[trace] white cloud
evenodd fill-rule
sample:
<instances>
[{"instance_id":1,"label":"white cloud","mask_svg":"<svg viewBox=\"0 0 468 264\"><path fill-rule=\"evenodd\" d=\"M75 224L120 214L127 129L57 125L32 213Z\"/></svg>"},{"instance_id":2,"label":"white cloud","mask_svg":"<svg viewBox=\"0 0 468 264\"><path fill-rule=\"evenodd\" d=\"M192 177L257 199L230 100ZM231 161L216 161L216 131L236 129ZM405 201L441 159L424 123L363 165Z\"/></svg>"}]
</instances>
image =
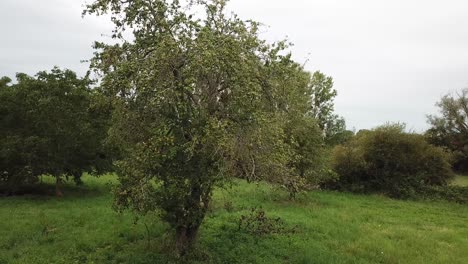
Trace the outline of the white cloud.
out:
<instances>
[{"instance_id":1,"label":"white cloud","mask_svg":"<svg viewBox=\"0 0 468 264\"><path fill-rule=\"evenodd\" d=\"M390 121L406 122L409 128L421 131L427 127L425 115L436 111L434 104L445 92L468 87L468 2L464 0L392 0L291 0L287 1L267 0L232 0L228 7L244 18L251 18L268 25L263 36L270 40L279 40L287 36L295 45L292 49L296 59L303 62L308 58L307 70L319 70L334 77L336 87L339 93L336 103L337 112L346 117L349 127L368 128ZM91 44L94 40L103 39L100 34L110 32L111 26L107 21L89 16L81 18L82 3L77 0L1 0L0 5L0 26L2 37L0 41L0 75L11 75L19 71L33 74L39 70L50 69L54 64L84 73L88 66L79 62L92 56Z\"/></svg>"}]
</instances>

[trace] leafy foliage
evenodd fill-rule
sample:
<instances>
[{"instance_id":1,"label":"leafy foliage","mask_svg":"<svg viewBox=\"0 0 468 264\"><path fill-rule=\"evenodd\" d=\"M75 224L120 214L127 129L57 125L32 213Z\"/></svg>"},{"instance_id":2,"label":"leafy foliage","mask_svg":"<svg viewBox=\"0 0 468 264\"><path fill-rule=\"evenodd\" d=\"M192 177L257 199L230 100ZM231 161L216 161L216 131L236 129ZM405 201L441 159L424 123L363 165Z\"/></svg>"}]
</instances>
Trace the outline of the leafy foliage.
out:
<instances>
[{"instance_id":1,"label":"leafy foliage","mask_svg":"<svg viewBox=\"0 0 468 264\"><path fill-rule=\"evenodd\" d=\"M430 200L445 200L462 204L468 204L468 186L424 186L415 191L414 198L420 198Z\"/></svg>"},{"instance_id":2,"label":"leafy foliage","mask_svg":"<svg viewBox=\"0 0 468 264\"><path fill-rule=\"evenodd\" d=\"M451 150L454 154L455 159L454 168L460 171L468 171L468 89L464 89L458 95L445 95L437 105L440 111L440 115L436 116L429 116L428 121L431 127L426 133L428 140L432 143L436 145L445 147Z\"/></svg>"},{"instance_id":3,"label":"leafy foliage","mask_svg":"<svg viewBox=\"0 0 468 264\"><path fill-rule=\"evenodd\" d=\"M362 131L347 144L335 147L333 166L339 177L332 186L336 188L355 191L376 192L383 192L395 197L409 196L414 192L425 186L444 186L453 176L450 166L448 154L442 149L431 145L426 142L423 136L404 132L404 125L386 125L370 131Z\"/></svg>"},{"instance_id":4,"label":"leafy foliage","mask_svg":"<svg viewBox=\"0 0 468 264\"><path fill-rule=\"evenodd\" d=\"M285 180L288 180L282 183L289 193L291 198L295 198L298 193L315 188L323 181L327 179L331 176L329 157L329 150L325 146L321 131L317 124L316 120L312 117L308 115L301 117L292 117L286 122L285 129L287 137L287 144L291 147L292 151L290 165L293 170L293 174Z\"/></svg>"},{"instance_id":5,"label":"leafy foliage","mask_svg":"<svg viewBox=\"0 0 468 264\"><path fill-rule=\"evenodd\" d=\"M36 183L40 175L47 174L56 176L58 187L63 176L73 176L77 181L83 172L102 171L110 167L110 163L106 156L102 143L105 137L108 124L107 116L100 110L96 100L98 96L89 88L90 80L78 78L75 73L69 70L62 70L55 68L50 72L39 72L34 78L23 74L17 74L17 84L7 85L10 79L2 78L0 89L0 139L0 184L3 190L9 193L14 193L23 185ZM59 187L56 191L61 194Z\"/></svg>"}]
</instances>

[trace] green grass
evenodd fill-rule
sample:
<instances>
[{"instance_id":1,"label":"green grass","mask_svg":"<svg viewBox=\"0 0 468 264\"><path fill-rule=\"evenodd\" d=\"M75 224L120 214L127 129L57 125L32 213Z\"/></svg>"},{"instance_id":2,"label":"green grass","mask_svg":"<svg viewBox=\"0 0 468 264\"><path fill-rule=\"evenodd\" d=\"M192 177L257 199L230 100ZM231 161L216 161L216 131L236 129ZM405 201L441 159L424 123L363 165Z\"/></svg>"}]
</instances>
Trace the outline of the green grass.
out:
<instances>
[{"instance_id":1,"label":"green grass","mask_svg":"<svg viewBox=\"0 0 468 264\"><path fill-rule=\"evenodd\" d=\"M230 190L218 190L215 194L212 209L201 229L198 244L198 254L189 262L200 263L442 263L466 263L468 256L468 206L445 202L422 202L393 200L379 196L365 196L341 193L316 191L305 195L295 202L288 201L286 193L274 189L267 185L249 185L243 182L238 183ZM116 182L113 176L105 176L98 179L86 176L84 180L86 187L77 188L67 184L64 198L29 196L0 198L0 263L160 263L175 262L175 258L169 253L171 235L166 226L151 215L142 218L134 225L134 217L129 213L121 215L111 210L112 200L110 185ZM281 217L289 227L297 226L297 233L257 237L238 230L239 215L246 214L253 206L262 207L270 217ZM226 202L232 203L232 213L225 209Z\"/></svg>"},{"instance_id":2,"label":"green grass","mask_svg":"<svg viewBox=\"0 0 468 264\"><path fill-rule=\"evenodd\" d=\"M457 175L454 180L453 179L452 185L455 185L464 187L468 187L468 175Z\"/></svg>"}]
</instances>

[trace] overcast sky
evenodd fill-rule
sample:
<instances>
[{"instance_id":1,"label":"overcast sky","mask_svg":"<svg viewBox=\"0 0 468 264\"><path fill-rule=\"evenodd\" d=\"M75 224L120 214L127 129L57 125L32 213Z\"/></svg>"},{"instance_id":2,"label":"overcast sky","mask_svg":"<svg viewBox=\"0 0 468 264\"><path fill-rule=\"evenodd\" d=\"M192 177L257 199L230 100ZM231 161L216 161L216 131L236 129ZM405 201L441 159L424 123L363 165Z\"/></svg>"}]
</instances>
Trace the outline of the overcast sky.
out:
<instances>
[{"instance_id":1,"label":"overcast sky","mask_svg":"<svg viewBox=\"0 0 468 264\"><path fill-rule=\"evenodd\" d=\"M436 112L435 103L445 93L468 87L468 0L286 0L231 0L229 7L243 18L256 20L266 25L263 37L272 41L287 38L295 44L292 49L295 59L301 62L307 61L306 68L311 71L319 70L333 77L339 94L336 100L336 112L345 117L349 128L370 128L389 122L405 122L409 128L420 132L427 128L425 115ZM105 34L113 28L106 20L92 17L81 18L83 0L0 0L0 75L13 77L16 72L24 72L32 75L38 71L51 69L55 65L77 71L81 76L86 72L88 65L80 61L90 58L93 52L91 47L93 40L106 40Z\"/></svg>"}]
</instances>

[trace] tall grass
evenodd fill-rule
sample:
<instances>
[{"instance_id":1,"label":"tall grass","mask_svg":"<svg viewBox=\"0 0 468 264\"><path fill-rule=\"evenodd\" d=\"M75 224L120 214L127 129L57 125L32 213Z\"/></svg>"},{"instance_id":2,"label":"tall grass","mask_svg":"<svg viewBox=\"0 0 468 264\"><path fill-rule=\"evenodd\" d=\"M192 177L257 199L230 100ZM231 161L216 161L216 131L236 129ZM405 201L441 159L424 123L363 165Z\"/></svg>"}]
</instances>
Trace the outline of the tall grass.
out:
<instances>
[{"instance_id":1,"label":"tall grass","mask_svg":"<svg viewBox=\"0 0 468 264\"><path fill-rule=\"evenodd\" d=\"M452 185L464 187L468 187L468 175L457 175L454 180L453 179Z\"/></svg>"},{"instance_id":2,"label":"tall grass","mask_svg":"<svg viewBox=\"0 0 468 264\"><path fill-rule=\"evenodd\" d=\"M201 230L196 254L182 261L194 263L465 263L468 258L468 206L445 202L428 202L400 201L378 196L365 196L341 193L316 191L307 194L294 201L287 200L287 194L265 184L248 184L238 180L231 189L220 189L216 191L211 210ZM143 217L135 224L135 218L131 213L119 214L111 209L112 202L111 185L115 183L115 177L108 175L98 178L84 176L85 186L78 188L69 183L65 190L65 197L60 199L53 196L29 196L0 198L0 263L175 263L179 261L171 253L171 235L166 225L160 222L155 214ZM296 229L295 233L257 237L238 229L239 216L247 213L253 207L261 207L270 217L281 217L287 225Z\"/></svg>"}]
</instances>

